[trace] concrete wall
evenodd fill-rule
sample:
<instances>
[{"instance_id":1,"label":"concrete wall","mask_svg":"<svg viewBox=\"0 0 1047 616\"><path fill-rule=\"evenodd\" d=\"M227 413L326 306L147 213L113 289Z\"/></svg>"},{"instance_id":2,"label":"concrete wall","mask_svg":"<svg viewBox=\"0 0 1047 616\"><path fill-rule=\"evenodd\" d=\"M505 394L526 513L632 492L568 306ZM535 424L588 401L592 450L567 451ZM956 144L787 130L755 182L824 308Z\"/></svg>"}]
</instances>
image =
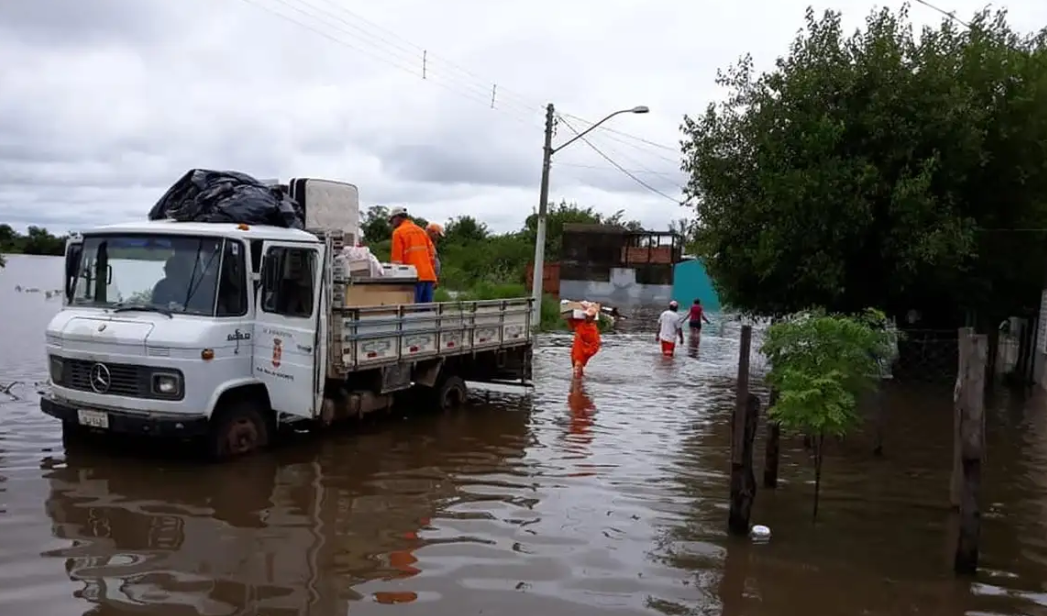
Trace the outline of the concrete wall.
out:
<instances>
[{"instance_id":1,"label":"concrete wall","mask_svg":"<svg viewBox=\"0 0 1047 616\"><path fill-rule=\"evenodd\" d=\"M637 283L635 270L628 268L612 268L609 281L560 280L560 297L564 299L597 301L601 303L620 308L634 308L648 306L666 305L672 297L672 285L646 285Z\"/></svg>"}]
</instances>

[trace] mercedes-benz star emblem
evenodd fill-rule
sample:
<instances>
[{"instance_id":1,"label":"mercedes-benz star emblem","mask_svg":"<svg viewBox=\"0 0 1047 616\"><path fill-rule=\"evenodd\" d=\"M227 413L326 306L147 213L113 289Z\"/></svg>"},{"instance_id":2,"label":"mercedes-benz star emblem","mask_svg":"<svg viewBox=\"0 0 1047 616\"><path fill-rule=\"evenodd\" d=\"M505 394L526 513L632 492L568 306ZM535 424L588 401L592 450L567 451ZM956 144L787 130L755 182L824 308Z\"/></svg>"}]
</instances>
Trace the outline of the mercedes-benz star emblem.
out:
<instances>
[{"instance_id":1,"label":"mercedes-benz star emblem","mask_svg":"<svg viewBox=\"0 0 1047 616\"><path fill-rule=\"evenodd\" d=\"M92 389L97 393L104 394L111 388L111 375L109 369L103 363L97 363L92 366L90 373L90 384Z\"/></svg>"}]
</instances>

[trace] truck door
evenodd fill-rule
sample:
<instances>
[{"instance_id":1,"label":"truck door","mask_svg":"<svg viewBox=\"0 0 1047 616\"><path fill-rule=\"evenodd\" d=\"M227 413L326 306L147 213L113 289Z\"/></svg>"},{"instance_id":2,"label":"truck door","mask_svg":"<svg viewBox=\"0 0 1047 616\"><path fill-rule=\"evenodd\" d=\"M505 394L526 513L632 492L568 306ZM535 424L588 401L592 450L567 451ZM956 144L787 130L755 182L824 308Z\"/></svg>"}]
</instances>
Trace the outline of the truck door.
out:
<instances>
[{"instance_id":1,"label":"truck door","mask_svg":"<svg viewBox=\"0 0 1047 616\"><path fill-rule=\"evenodd\" d=\"M262 282L257 291L253 368L255 376L267 387L272 406L275 411L301 417L313 417L316 410L315 381L317 346L323 275L323 248L315 244L267 241L263 243Z\"/></svg>"}]
</instances>

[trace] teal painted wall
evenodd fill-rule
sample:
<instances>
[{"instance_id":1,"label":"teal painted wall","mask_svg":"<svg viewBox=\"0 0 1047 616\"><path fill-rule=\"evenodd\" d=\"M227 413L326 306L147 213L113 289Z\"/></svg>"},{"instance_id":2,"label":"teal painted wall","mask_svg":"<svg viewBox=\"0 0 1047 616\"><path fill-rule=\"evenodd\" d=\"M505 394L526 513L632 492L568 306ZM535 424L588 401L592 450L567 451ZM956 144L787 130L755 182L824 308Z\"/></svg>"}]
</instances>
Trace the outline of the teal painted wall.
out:
<instances>
[{"instance_id":1,"label":"teal painted wall","mask_svg":"<svg viewBox=\"0 0 1047 616\"><path fill-rule=\"evenodd\" d=\"M721 309L719 298L703 265L699 260L694 259L680 262L674 266L674 272L672 298L678 302L682 307L690 306L696 298L700 298L705 309L711 312L717 312Z\"/></svg>"}]
</instances>

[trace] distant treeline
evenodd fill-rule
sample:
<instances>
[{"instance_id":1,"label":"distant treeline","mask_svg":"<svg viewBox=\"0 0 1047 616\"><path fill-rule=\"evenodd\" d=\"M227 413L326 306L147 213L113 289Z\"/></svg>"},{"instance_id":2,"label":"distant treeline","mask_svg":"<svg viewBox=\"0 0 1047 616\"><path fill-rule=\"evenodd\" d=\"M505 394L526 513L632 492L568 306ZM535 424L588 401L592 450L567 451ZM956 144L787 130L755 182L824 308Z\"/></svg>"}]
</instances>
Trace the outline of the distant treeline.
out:
<instances>
[{"instance_id":1,"label":"distant treeline","mask_svg":"<svg viewBox=\"0 0 1047 616\"><path fill-rule=\"evenodd\" d=\"M45 228L33 226L28 227L27 233L23 235L7 224L0 224L0 253L13 254L48 255L64 256L66 236L54 236Z\"/></svg>"}]
</instances>

